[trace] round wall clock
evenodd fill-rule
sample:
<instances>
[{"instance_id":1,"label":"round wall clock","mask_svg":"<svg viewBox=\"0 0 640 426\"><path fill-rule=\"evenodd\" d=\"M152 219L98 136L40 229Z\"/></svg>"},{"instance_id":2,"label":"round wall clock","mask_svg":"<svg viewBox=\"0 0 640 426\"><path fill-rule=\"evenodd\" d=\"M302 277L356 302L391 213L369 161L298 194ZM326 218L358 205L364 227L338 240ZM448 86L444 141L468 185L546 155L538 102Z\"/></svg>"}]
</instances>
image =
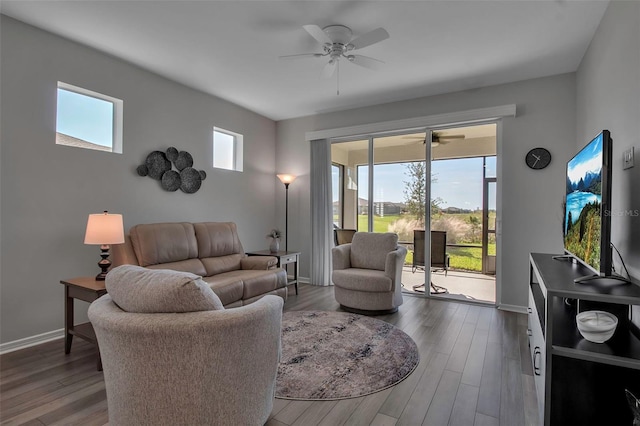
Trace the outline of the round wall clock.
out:
<instances>
[{"instance_id":1,"label":"round wall clock","mask_svg":"<svg viewBox=\"0 0 640 426\"><path fill-rule=\"evenodd\" d=\"M536 170L543 169L549 165L551 161L551 154L548 150L544 148L539 147L531 149L526 155L525 162L529 168Z\"/></svg>"}]
</instances>

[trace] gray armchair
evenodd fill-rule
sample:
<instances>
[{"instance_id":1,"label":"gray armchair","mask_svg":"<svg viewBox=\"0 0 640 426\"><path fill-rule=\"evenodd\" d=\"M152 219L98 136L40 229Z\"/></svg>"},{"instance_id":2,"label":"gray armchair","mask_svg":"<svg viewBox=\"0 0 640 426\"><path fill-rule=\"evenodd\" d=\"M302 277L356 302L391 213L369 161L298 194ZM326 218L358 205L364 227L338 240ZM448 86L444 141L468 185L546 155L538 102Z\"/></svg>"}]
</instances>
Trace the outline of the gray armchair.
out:
<instances>
[{"instance_id":1,"label":"gray armchair","mask_svg":"<svg viewBox=\"0 0 640 426\"><path fill-rule=\"evenodd\" d=\"M352 312L370 314L382 314L395 312L403 302L401 288L401 281L402 269L407 252L406 248L398 245L398 236L394 233L374 233L356 232L351 243L332 248L333 271L332 276L336 299L344 310Z\"/></svg>"},{"instance_id":2,"label":"gray armchair","mask_svg":"<svg viewBox=\"0 0 640 426\"><path fill-rule=\"evenodd\" d=\"M181 281L174 280L170 287L160 282L157 274L143 281L149 274L128 267L128 275L119 273L124 285L117 287L109 281L112 274L119 275L115 268L107 277L107 294L91 304L88 314L96 333L103 365L110 425L264 425L272 409L281 339L282 298L268 295L247 306L225 310L217 297L199 277L189 274ZM124 282L136 273L138 284ZM174 271L152 271L167 274Z\"/></svg>"}]
</instances>

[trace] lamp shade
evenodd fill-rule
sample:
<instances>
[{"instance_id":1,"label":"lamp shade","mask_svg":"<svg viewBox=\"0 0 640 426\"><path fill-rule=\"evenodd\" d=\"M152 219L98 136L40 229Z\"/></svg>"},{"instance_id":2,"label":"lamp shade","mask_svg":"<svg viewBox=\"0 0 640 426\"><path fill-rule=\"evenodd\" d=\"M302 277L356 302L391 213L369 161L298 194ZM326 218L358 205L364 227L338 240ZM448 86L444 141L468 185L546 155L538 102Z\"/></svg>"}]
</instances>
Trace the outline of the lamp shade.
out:
<instances>
[{"instance_id":1,"label":"lamp shade","mask_svg":"<svg viewBox=\"0 0 640 426\"><path fill-rule=\"evenodd\" d=\"M119 214L110 214L105 211L104 213L96 214L90 214L88 218L84 242L86 244L100 245L119 244L124 243L124 238L123 217Z\"/></svg>"},{"instance_id":2,"label":"lamp shade","mask_svg":"<svg viewBox=\"0 0 640 426\"><path fill-rule=\"evenodd\" d=\"M277 174L277 176L281 181L284 184L289 184L293 182L296 178L296 176L291 174Z\"/></svg>"}]
</instances>

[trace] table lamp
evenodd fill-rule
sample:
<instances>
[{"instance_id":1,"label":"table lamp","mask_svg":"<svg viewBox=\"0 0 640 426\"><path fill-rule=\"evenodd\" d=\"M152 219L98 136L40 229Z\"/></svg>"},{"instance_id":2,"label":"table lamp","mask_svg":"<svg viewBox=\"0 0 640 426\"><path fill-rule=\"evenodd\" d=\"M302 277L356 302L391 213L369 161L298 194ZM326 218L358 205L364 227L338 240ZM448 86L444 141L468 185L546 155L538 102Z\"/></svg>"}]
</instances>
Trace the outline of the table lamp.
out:
<instances>
[{"instance_id":1,"label":"table lamp","mask_svg":"<svg viewBox=\"0 0 640 426\"><path fill-rule=\"evenodd\" d=\"M105 280L108 270L112 262L108 259L109 255L110 244L119 244L124 243L123 217L119 214L109 214L106 210L102 213L98 214L90 214L87 223L84 244L95 245L100 245L101 251L101 259L98 264L102 271L96 276L96 280L100 281Z\"/></svg>"},{"instance_id":2,"label":"table lamp","mask_svg":"<svg viewBox=\"0 0 640 426\"><path fill-rule=\"evenodd\" d=\"M277 174L277 176L285 186L286 192L285 218L285 251L288 251L288 192L289 184L293 182L296 178L296 175L286 174Z\"/></svg>"}]
</instances>

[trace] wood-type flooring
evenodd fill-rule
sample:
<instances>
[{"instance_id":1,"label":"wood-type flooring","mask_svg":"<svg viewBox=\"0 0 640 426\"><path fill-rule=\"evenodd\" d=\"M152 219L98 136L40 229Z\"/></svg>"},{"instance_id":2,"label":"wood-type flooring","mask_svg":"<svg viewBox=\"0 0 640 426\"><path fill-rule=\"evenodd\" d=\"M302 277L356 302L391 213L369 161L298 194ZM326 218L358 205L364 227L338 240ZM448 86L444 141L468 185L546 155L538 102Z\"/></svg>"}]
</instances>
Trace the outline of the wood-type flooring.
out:
<instances>
[{"instance_id":1,"label":"wood-type flooring","mask_svg":"<svg viewBox=\"0 0 640 426\"><path fill-rule=\"evenodd\" d=\"M376 317L399 327L412 337L418 345L421 359L415 371L403 381L392 388L364 397L335 401L293 401L276 399L268 426L297 425L393 425L514 426L539 424L532 368L528 350L526 315L503 311L488 307L405 295L403 304L397 313ZM95 364L96 348L76 337L70 355L64 355L64 343L61 339L0 356L0 425L108 425L106 396L102 372L96 371ZM291 294L285 305L285 310L340 310L333 296L333 288L303 285L299 295Z\"/></svg>"}]
</instances>

